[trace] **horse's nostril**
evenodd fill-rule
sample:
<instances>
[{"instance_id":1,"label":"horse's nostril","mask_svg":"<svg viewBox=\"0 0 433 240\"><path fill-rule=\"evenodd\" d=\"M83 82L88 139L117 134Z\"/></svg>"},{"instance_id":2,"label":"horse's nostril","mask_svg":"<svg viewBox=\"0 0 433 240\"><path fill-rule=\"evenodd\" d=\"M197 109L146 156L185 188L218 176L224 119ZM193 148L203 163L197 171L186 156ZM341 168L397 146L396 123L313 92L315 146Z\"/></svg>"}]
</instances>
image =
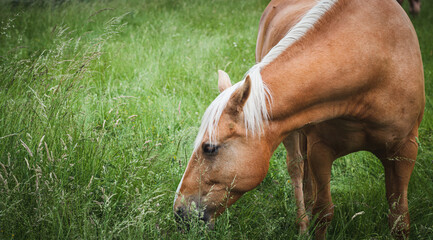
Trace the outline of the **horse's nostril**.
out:
<instances>
[{"instance_id":1,"label":"horse's nostril","mask_svg":"<svg viewBox=\"0 0 433 240\"><path fill-rule=\"evenodd\" d=\"M205 221L203 222L208 223L210 220L210 213L209 215L208 211L203 211L200 215L200 220Z\"/></svg>"}]
</instances>

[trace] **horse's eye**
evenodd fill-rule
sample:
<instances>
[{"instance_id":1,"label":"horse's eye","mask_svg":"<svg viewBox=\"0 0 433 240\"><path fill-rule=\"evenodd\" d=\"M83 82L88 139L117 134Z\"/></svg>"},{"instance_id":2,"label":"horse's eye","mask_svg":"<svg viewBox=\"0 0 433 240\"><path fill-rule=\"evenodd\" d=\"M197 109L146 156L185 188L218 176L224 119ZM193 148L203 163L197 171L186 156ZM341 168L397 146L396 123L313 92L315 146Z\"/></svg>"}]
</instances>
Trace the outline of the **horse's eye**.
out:
<instances>
[{"instance_id":1,"label":"horse's eye","mask_svg":"<svg viewBox=\"0 0 433 240\"><path fill-rule=\"evenodd\" d=\"M218 152L219 146L212 144L207 143L203 143L202 147L203 151L206 155L213 156L217 154Z\"/></svg>"}]
</instances>

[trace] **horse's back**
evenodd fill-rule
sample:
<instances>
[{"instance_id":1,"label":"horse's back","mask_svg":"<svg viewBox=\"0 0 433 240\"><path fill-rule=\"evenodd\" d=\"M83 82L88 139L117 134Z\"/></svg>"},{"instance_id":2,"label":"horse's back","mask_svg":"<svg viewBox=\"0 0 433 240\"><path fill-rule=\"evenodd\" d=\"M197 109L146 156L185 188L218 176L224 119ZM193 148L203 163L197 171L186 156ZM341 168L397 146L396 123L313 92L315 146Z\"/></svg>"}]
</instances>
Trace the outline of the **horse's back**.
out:
<instances>
[{"instance_id":1,"label":"horse's back","mask_svg":"<svg viewBox=\"0 0 433 240\"><path fill-rule=\"evenodd\" d=\"M381 1L373 0L339 0L332 18L336 19L328 30L338 32L345 34L346 39L340 39L340 41L346 41L346 45L352 46L359 49L359 54L364 54L368 56L376 55L382 57L388 58L389 62L399 65L394 71L400 73L403 71L409 72L404 68L413 68L412 75L417 75L418 82L423 81L422 63L419 45L416 33L408 16L395 0L385 0ZM256 61L259 62L287 33L308 11L317 4L317 0L272 0L268 5L263 13L260 21L256 49ZM357 42L367 45L362 49ZM404 63L408 60L412 61Z\"/></svg>"}]
</instances>

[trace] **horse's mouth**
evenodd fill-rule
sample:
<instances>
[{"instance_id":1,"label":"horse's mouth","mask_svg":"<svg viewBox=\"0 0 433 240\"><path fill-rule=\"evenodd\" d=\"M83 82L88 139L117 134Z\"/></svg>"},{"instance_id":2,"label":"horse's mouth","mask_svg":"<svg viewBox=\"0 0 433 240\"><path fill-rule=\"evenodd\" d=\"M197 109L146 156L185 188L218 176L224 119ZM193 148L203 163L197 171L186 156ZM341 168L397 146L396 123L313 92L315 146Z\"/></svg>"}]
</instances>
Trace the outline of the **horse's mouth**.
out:
<instances>
[{"instance_id":1,"label":"horse's mouth","mask_svg":"<svg viewBox=\"0 0 433 240\"><path fill-rule=\"evenodd\" d=\"M179 206L175 211L175 217L177 224L178 222L178 227L180 231L185 232L190 230L192 224L205 224L208 229L213 230L214 228L214 222L212 219L212 215L210 211L204 208L193 208L189 207L189 209L183 206Z\"/></svg>"}]
</instances>

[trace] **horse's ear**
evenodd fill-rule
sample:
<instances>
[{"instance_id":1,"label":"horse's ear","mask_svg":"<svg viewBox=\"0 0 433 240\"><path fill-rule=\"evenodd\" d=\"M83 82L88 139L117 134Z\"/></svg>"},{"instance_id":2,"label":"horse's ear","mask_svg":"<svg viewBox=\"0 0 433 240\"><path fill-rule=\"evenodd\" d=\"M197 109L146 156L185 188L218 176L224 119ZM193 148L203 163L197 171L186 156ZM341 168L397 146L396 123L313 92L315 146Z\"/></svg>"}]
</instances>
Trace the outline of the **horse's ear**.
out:
<instances>
[{"instance_id":1,"label":"horse's ear","mask_svg":"<svg viewBox=\"0 0 433 240\"><path fill-rule=\"evenodd\" d=\"M218 70L218 87L220 92L222 92L226 89L232 86L230 79L227 73L221 70Z\"/></svg>"},{"instance_id":2,"label":"horse's ear","mask_svg":"<svg viewBox=\"0 0 433 240\"><path fill-rule=\"evenodd\" d=\"M246 102L247 101L251 91L251 80L249 76L248 74L243 84L238 88L235 91L232 95L229 101L228 105L231 110L235 112L241 112Z\"/></svg>"}]
</instances>

